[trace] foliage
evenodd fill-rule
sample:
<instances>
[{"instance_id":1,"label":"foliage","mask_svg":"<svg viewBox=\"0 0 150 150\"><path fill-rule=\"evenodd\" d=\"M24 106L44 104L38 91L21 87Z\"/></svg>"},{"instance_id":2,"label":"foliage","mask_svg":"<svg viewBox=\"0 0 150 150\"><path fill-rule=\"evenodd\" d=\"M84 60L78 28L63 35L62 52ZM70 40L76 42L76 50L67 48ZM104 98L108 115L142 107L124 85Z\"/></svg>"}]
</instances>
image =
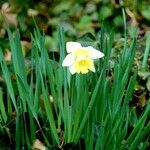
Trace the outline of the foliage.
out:
<instances>
[{"instance_id":1,"label":"foliage","mask_svg":"<svg viewBox=\"0 0 150 150\"><path fill-rule=\"evenodd\" d=\"M131 73L136 47L136 38L133 39L129 47L127 46L126 41L120 56L115 60L115 64L112 69L110 59L112 55L112 48L114 33L108 34L103 28L98 36L97 45L105 54L105 58L101 61L97 61L97 72L85 75L77 74L71 76L66 68L61 67L62 61L66 54L65 50L64 31L60 26L58 29L58 34L60 49L60 53L59 62L49 58L49 54L45 46L45 36L36 28L32 37L31 55L29 68L26 67L22 51L19 32L17 30L12 33L7 25L7 30L9 38L12 55L13 74L14 80L3 55L2 50L0 52L0 61L3 75L7 88L8 93L2 89L1 90L0 108L1 112L1 134L7 133L10 140L10 146L15 146L14 149L31 149L35 140L40 139L48 149L62 148L67 149L67 147L79 149L96 149L145 149L149 144L148 140L149 138L150 123L148 119L150 110L150 106L148 103L144 108L143 113L138 114L135 109L136 108L130 106L130 102L131 102L137 75L137 68ZM15 131L11 133L12 125L15 126ZM7 96L7 102L4 105L4 100ZM30 70L28 74L26 74L28 68ZM9 106L6 110L5 106ZM16 86L13 85L16 81Z\"/></svg>"},{"instance_id":2,"label":"foliage","mask_svg":"<svg viewBox=\"0 0 150 150\"><path fill-rule=\"evenodd\" d=\"M149 27L149 1L145 0L110 1L109 0L101 1L96 0L90 1L73 0L67 1L51 1L45 0L41 1L17 0L0 1L2 13L5 17L8 24L3 21L2 15L0 15L0 112L0 149L62 149L66 150L69 149L104 150L115 149L123 150L127 149L134 150L145 150L150 148L150 120L150 106L149 102L150 80L150 59L149 61L150 40ZM66 51L65 42L75 39L84 46L92 46L106 54L104 58L95 62L96 73L89 73L85 75L77 74L71 75L67 69L62 67L62 62L66 55ZM34 18L39 26L35 28Z\"/></svg>"}]
</instances>

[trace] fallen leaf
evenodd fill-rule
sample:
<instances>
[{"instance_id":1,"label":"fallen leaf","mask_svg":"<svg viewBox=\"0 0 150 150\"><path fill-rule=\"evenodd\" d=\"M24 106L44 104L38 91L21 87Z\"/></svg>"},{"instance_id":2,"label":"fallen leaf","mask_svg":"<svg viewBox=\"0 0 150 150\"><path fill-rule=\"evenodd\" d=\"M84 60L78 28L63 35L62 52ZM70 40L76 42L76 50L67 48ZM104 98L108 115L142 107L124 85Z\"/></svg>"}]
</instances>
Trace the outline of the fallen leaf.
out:
<instances>
[{"instance_id":1,"label":"fallen leaf","mask_svg":"<svg viewBox=\"0 0 150 150\"><path fill-rule=\"evenodd\" d=\"M27 52L31 49L31 45L30 42L26 41L21 41L22 51L23 49L23 55L25 56Z\"/></svg>"},{"instance_id":2,"label":"fallen leaf","mask_svg":"<svg viewBox=\"0 0 150 150\"><path fill-rule=\"evenodd\" d=\"M32 145L33 150L46 150L46 148L42 142L40 140L36 139L33 144L33 147Z\"/></svg>"},{"instance_id":3,"label":"fallen leaf","mask_svg":"<svg viewBox=\"0 0 150 150\"><path fill-rule=\"evenodd\" d=\"M38 11L33 9L31 9L29 8L27 12L28 16L32 16L30 17L34 16L37 16L38 15Z\"/></svg>"},{"instance_id":4,"label":"fallen leaf","mask_svg":"<svg viewBox=\"0 0 150 150\"><path fill-rule=\"evenodd\" d=\"M11 61L11 57L12 55L10 51L8 50L7 50L4 57L5 61Z\"/></svg>"},{"instance_id":5,"label":"fallen leaf","mask_svg":"<svg viewBox=\"0 0 150 150\"><path fill-rule=\"evenodd\" d=\"M144 107L146 104L146 96L145 98L146 93L143 93L143 94L139 96L139 100L138 104L140 107Z\"/></svg>"},{"instance_id":6,"label":"fallen leaf","mask_svg":"<svg viewBox=\"0 0 150 150\"><path fill-rule=\"evenodd\" d=\"M11 8L9 4L8 3L4 3L1 8L1 11L4 16L5 16L6 20L9 25L17 26L18 22L17 21L17 14L13 13Z\"/></svg>"}]
</instances>

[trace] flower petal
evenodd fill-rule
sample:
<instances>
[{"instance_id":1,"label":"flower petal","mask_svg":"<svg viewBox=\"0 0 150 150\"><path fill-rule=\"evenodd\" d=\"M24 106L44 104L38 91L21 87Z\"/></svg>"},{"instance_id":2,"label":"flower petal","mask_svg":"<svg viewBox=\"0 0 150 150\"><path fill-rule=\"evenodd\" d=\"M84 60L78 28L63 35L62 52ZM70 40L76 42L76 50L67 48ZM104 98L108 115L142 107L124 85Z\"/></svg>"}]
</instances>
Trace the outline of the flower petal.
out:
<instances>
[{"instance_id":1,"label":"flower petal","mask_svg":"<svg viewBox=\"0 0 150 150\"><path fill-rule=\"evenodd\" d=\"M80 48L82 47L80 43L76 42L68 42L67 41L66 46L67 53L70 53L74 51L75 49Z\"/></svg>"},{"instance_id":2,"label":"flower petal","mask_svg":"<svg viewBox=\"0 0 150 150\"><path fill-rule=\"evenodd\" d=\"M95 72L95 68L93 64L92 68L89 69L93 72Z\"/></svg>"},{"instance_id":3,"label":"flower petal","mask_svg":"<svg viewBox=\"0 0 150 150\"><path fill-rule=\"evenodd\" d=\"M73 54L71 53L67 55L63 61L62 66L71 66L74 62L75 58Z\"/></svg>"},{"instance_id":4,"label":"flower petal","mask_svg":"<svg viewBox=\"0 0 150 150\"><path fill-rule=\"evenodd\" d=\"M69 69L71 74L75 74L76 73L76 69L75 69L74 65L70 66Z\"/></svg>"},{"instance_id":5,"label":"flower petal","mask_svg":"<svg viewBox=\"0 0 150 150\"><path fill-rule=\"evenodd\" d=\"M96 59L104 57L104 53L100 52L99 50L95 49L91 46L89 46L85 48L89 51L89 57L92 59Z\"/></svg>"}]
</instances>

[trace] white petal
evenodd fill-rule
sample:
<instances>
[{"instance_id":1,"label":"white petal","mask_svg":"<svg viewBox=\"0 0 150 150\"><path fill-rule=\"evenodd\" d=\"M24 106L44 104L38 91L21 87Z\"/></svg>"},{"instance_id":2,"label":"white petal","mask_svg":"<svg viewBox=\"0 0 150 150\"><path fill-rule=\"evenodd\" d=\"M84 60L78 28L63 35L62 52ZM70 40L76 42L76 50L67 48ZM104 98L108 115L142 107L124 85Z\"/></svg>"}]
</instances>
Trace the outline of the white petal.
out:
<instances>
[{"instance_id":1,"label":"white petal","mask_svg":"<svg viewBox=\"0 0 150 150\"><path fill-rule=\"evenodd\" d=\"M95 67L94 67L90 69L92 72L95 72Z\"/></svg>"},{"instance_id":2,"label":"white petal","mask_svg":"<svg viewBox=\"0 0 150 150\"><path fill-rule=\"evenodd\" d=\"M82 47L80 43L76 42L68 42L67 41L66 46L67 53L70 53L74 51L75 49L80 48Z\"/></svg>"},{"instance_id":3,"label":"white petal","mask_svg":"<svg viewBox=\"0 0 150 150\"><path fill-rule=\"evenodd\" d=\"M75 69L74 65L70 66L69 69L71 74L75 74L76 73L76 69Z\"/></svg>"},{"instance_id":4,"label":"white petal","mask_svg":"<svg viewBox=\"0 0 150 150\"><path fill-rule=\"evenodd\" d=\"M63 61L62 66L71 66L74 62L75 58L73 54L71 53L72 54L68 54Z\"/></svg>"},{"instance_id":5,"label":"white petal","mask_svg":"<svg viewBox=\"0 0 150 150\"><path fill-rule=\"evenodd\" d=\"M89 46L85 48L89 50L89 56L91 59L95 59L102 58L104 55L105 54L99 51L100 50L95 49L91 46Z\"/></svg>"}]
</instances>

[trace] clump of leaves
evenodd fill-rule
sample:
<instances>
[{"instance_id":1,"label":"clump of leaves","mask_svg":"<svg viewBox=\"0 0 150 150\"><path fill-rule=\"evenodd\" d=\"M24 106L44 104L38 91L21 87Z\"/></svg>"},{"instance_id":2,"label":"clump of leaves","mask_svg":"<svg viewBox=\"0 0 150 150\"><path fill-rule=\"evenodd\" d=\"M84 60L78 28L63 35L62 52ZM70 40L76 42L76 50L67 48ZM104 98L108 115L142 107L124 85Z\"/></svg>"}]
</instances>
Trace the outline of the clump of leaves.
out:
<instances>
[{"instance_id":1,"label":"clump of leaves","mask_svg":"<svg viewBox=\"0 0 150 150\"><path fill-rule=\"evenodd\" d=\"M50 59L48 51L45 46L45 35L40 33L37 27L32 35L30 65L27 65L24 57L20 40L20 36L18 30L12 33L7 25L7 29L12 56L12 71L10 71L4 58L2 50L0 50L0 62L2 70L3 78L7 87L8 92L4 91L2 92L7 93L7 100L6 105L4 102L3 93L1 93L1 103L0 108L3 121L0 127L0 131L4 130L2 124L6 124L7 117L8 113L15 114L14 118L12 119L15 126L15 133L11 132L12 137L15 137L15 148L18 149L22 148L29 149L38 145L50 148L74 148L91 150L92 149L98 150L99 149L146 149L149 145L149 134L150 124L149 120L150 112L150 108L149 101L143 108L143 112L137 115L137 113L130 104L132 101L132 96L135 87L138 71L136 67L132 71L136 48L136 36L127 45L127 38L124 39L124 44L120 53L114 60L114 66L112 67L111 62L114 33L109 33L103 28L96 37L90 35L91 39L88 37L83 37L78 40L85 45L94 45L104 53L105 57L96 63L96 73L90 73L86 75L76 74L71 76L66 68L62 68L62 62L65 57L66 53L65 49L64 32L63 28L59 27L58 30L59 56L57 59ZM12 72L14 74L16 84L15 86L11 76ZM27 75L27 66L31 69ZM6 127L11 129L11 125ZM145 53L145 57L147 57L146 52Z\"/></svg>"}]
</instances>

